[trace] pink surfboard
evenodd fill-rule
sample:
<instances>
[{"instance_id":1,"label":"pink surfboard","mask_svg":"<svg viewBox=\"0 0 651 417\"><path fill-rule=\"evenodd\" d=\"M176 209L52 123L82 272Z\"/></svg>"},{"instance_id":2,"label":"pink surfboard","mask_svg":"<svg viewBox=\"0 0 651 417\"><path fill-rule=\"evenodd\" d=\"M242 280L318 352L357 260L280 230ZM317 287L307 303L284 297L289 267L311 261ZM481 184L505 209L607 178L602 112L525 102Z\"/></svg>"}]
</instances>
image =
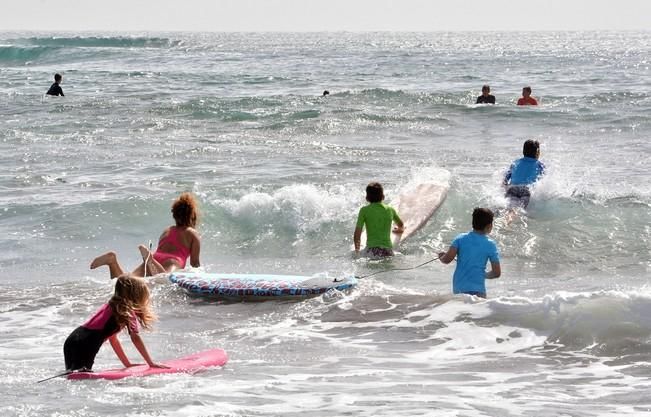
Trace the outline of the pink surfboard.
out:
<instances>
[{"instance_id":1,"label":"pink surfboard","mask_svg":"<svg viewBox=\"0 0 651 417\"><path fill-rule=\"evenodd\" d=\"M130 377L139 377L159 374L178 373L194 373L210 367L223 366L228 361L228 357L225 351L221 349L212 349L181 358L164 361L160 363L170 368L150 368L147 364L135 366L129 368L113 369L94 372L74 372L67 375L67 379L75 380L88 379L105 379L112 380Z\"/></svg>"}]
</instances>

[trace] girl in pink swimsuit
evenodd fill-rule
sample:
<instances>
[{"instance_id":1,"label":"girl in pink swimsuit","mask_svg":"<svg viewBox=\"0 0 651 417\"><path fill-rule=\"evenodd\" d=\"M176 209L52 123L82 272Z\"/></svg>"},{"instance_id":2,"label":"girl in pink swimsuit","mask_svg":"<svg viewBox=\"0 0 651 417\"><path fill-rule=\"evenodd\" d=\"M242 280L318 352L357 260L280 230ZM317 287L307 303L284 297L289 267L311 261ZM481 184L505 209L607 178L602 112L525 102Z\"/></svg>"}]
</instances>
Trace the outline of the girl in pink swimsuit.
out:
<instances>
[{"instance_id":1,"label":"girl in pink swimsuit","mask_svg":"<svg viewBox=\"0 0 651 417\"><path fill-rule=\"evenodd\" d=\"M143 279L126 274L119 277L116 281L114 296L105 304L89 319L82 325L78 327L69 335L64 344L64 355L65 365L68 372L80 370L91 371L95 358L101 346L108 339L117 356L125 367L133 366L126 355L117 336L123 328L127 328L132 341L134 345L150 367L166 367L153 362L139 334L140 325L148 330L156 317L150 308L150 295L146 284Z\"/></svg>"},{"instance_id":2,"label":"girl in pink swimsuit","mask_svg":"<svg viewBox=\"0 0 651 417\"><path fill-rule=\"evenodd\" d=\"M192 194L184 192L174 202L171 210L176 224L164 230L160 238L156 251L152 254L146 246L140 244L139 249L144 261L131 273L136 276L149 276L185 268L187 260L189 257L191 266L196 268L200 266L200 237L195 228L198 221L198 210L197 203ZM111 279L124 274L124 270L119 263L115 252L108 252L94 259L90 266L91 270L103 265L108 265Z\"/></svg>"}]
</instances>

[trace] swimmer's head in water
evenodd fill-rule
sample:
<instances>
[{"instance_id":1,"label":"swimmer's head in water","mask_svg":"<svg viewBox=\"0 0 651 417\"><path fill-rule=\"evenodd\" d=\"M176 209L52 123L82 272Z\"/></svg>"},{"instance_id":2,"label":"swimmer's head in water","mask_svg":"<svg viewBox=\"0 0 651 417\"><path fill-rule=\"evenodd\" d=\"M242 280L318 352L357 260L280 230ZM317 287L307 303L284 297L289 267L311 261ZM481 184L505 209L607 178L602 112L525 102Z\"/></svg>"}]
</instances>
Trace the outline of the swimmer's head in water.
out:
<instances>
[{"instance_id":1,"label":"swimmer's head in water","mask_svg":"<svg viewBox=\"0 0 651 417\"><path fill-rule=\"evenodd\" d=\"M328 90L324 90L323 94L321 95L326 96L330 94Z\"/></svg>"},{"instance_id":2,"label":"swimmer's head in water","mask_svg":"<svg viewBox=\"0 0 651 417\"><path fill-rule=\"evenodd\" d=\"M58 73L57 73L54 75L54 79L56 83L60 83L62 79L62 75Z\"/></svg>"},{"instance_id":3,"label":"swimmer's head in water","mask_svg":"<svg viewBox=\"0 0 651 417\"><path fill-rule=\"evenodd\" d=\"M531 95L532 91L531 87L527 86L528 87L524 87L522 91L522 95L526 97L527 96Z\"/></svg>"},{"instance_id":4,"label":"swimmer's head in water","mask_svg":"<svg viewBox=\"0 0 651 417\"><path fill-rule=\"evenodd\" d=\"M482 93L486 93L486 94L490 93L490 86L488 85L484 85L482 88Z\"/></svg>"}]
</instances>

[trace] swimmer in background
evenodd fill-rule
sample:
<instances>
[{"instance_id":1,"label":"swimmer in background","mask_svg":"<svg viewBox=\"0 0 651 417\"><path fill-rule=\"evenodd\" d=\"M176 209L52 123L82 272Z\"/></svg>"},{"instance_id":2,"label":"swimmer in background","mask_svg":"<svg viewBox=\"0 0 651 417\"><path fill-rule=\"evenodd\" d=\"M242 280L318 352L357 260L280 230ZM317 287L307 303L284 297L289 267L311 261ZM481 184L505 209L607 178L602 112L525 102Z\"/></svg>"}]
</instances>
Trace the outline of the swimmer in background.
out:
<instances>
[{"instance_id":1,"label":"swimmer in background","mask_svg":"<svg viewBox=\"0 0 651 417\"><path fill-rule=\"evenodd\" d=\"M381 184L376 182L370 182L366 188L366 200L370 203L360 209L353 238L356 256L360 254L361 236L364 227L366 227L367 240L366 245L365 254L374 258L380 258L394 255L391 239L392 223L395 222L397 227L393 229L393 233L404 233L404 224L393 207L381 202L384 200L383 188Z\"/></svg>"},{"instance_id":2,"label":"swimmer in background","mask_svg":"<svg viewBox=\"0 0 651 417\"><path fill-rule=\"evenodd\" d=\"M453 293L474 295L486 299L485 279L498 279L501 275L501 269L498 249L494 241L488 237L493 227L493 212L486 208L475 208L472 214L472 231L460 234L453 240L448 251L439 253L439 258L442 263L448 264L457 258L457 263L453 277ZM485 269L489 260L491 264L491 271L486 273Z\"/></svg>"},{"instance_id":3,"label":"swimmer in background","mask_svg":"<svg viewBox=\"0 0 651 417\"><path fill-rule=\"evenodd\" d=\"M533 97L531 95L532 91L531 87L527 86L522 89L522 97L517 101L517 105L538 105L538 104L537 100Z\"/></svg>"},{"instance_id":4,"label":"swimmer in background","mask_svg":"<svg viewBox=\"0 0 651 417\"><path fill-rule=\"evenodd\" d=\"M506 188L505 196L510 199L510 207L521 207L526 209L529 203L531 194L530 187L544 175L545 171L545 167L543 163L539 161L540 153L540 145L538 141L534 140L526 140L523 146L523 157L514 161L504 175L503 184Z\"/></svg>"},{"instance_id":5,"label":"swimmer in background","mask_svg":"<svg viewBox=\"0 0 651 417\"><path fill-rule=\"evenodd\" d=\"M482 88L482 95L479 96L476 101L476 104L495 104L495 96L490 94L490 86L485 84Z\"/></svg>"},{"instance_id":6,"label":"swimmer in background","mask_svg":"<svg viewBox=\"0 0 651 417\"><path fill-rule=\"evenodd\" d=\"M176 199L172 205L171 211L176 224L166 228L160 236L158 246L155 252L151 253L147 247L140 244L139 248L143 261L131 274L141 277L159 274L185 268L187 259L190 258L190 265L196 268L200 266L200 236L195 229L199 216L198 205L192 194L185 192ZM104 265L108 265L111 278L123 275L124 271L117 259L115 252L110 251L94 259L90 265L90 269L94 269Z\"/></svg>"},{"instance_id":7,"label":"swimmer in background","mask_svg":"<svg viewBox=\"0 0 651 417\"><path fill-rule=\"evenodd\" d=\"M62 76L58 73L57 72L54 76L54 82L46 93L47 95L58 96L64 96L64 94L60 85L60 84L62 80Z\"/></svg>"}]
</instances>

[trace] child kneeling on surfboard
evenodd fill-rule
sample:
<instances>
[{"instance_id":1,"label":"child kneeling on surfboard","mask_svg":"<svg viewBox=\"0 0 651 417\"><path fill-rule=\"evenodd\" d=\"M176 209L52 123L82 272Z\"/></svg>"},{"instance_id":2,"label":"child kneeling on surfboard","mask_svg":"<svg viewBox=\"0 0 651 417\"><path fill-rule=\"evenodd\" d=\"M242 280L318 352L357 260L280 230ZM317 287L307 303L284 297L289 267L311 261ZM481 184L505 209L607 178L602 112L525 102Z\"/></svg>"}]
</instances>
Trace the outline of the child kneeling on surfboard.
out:
<instances>
[{"instance_id":1,"label":"child kneeling on surfboard","mask_svg":"<svg viewBox=\"0 0 651 417\"><path fill-rule=\"evenodd\" d=\"M366 245L365 254L374 258L393 256L391 237L391 231L392 223L395 222L397 226L392 232L401 234L404 230L404 225L394 208L382 202L384 198L383 188L381 184L376 182L370 182L366 188L366 200L370 203L361 208L359 212L353 238L356 256L360 254L361 238L363 228L366 227L367 240Z\"/></svg>"},{"instance_id":2,"label":"child kneeling on surfboard","mask_svg":"<svg viewBox=\"0 0 651 417\"><path fill-rule=\"evenodd\" d=\"M494 241L486 236L492 231L494 215L491 210L484 208L475 208L472 215L472 231L460 234L454 239L448 251L439 253L439 258L442 263L449 264L457 256L457 263L453 278L453 294L461 293L486 298L485 279L491 279L498 278L501 274L498 249ZM485 272L486 264L490 260L491 265L491 272Z\"/></svg>"},{"instance_id":3,"label":"child kneeling on surfboard","mask_svg":"<svg viewBox=\"0 0 651 417\"><path fill-rule=\"evenodd\" d=\"M150 295L145 280L126 274L117 278L113 297L105 304L88 320L69 335L64 344L64 355L66 370L70 372L80 370L91 371L95 358L104 341L108 339L117 356L125 367L134 366L127 357L117 336L120 331L126 327L135 346L150 367L167 368L166 366L153 362L139 334L139 324L149 330L156 317L150 308Z\"/></svg>"}]
</instances>

